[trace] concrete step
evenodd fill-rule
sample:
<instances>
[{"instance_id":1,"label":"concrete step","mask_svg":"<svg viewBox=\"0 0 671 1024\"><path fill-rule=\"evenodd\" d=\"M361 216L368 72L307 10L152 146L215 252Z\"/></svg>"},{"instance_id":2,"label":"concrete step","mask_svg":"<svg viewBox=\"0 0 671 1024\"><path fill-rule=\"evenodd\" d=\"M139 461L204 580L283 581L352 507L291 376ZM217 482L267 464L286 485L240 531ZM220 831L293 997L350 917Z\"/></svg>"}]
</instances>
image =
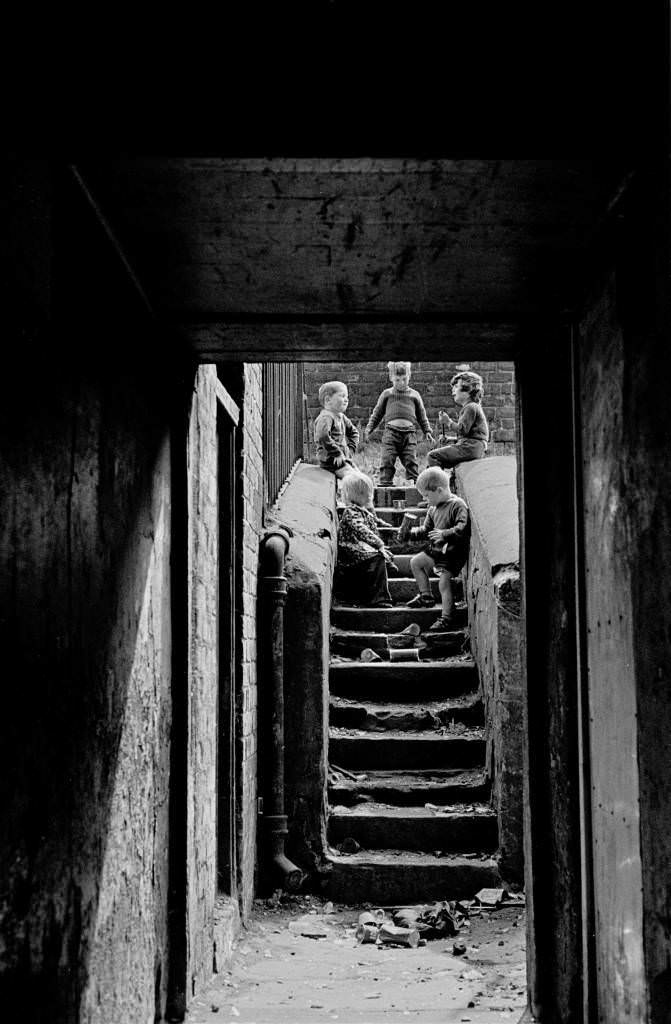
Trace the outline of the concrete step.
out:
<instances>
[{"instance_id":1,"label":"concrete step","mask_svg":"<svg viewBox=\"0 0 671 1024\"><path fill-rule=\"evenodd\" d=\"M370 903L387 906L432 902L438 900L472 899L482 887L499 887L501 881L496 860L486 855L445 854L441 856L393 849L383 849L344 856L332 851L326 858L332 866L328 887L328 899L347 904Z\"/></svg>"},{"instance_id":2,"label":"concrete step","mask_svg":"<svg viewBox=\"0 0 671 1024\"><path fill-rule=\"evenodd\" d=\"M396 636L385 633L339 630L333 629L330 638L330 650L332 656L358 660L363 649L369 648L375 651L384 659L389 660L389 648L395 646ZM428 660L461 654L464 650L467 638L467 631L463 629L442 635L439 643L433 640L427 641L425 637L417 637L401 634L397 637L410 649L417 649L421 660Z\"/></svg>"},{"instance_id":3,"label":"concrete step","mask_svg":"<svg viewBox=\"0 0 671 1024\"><path fill-rule=\"evenodd\" d=\"M401 524L406 512L418 517L414 525L418 526L422 524L425 518L426 513L426 509L422 509L415 506L407 506L403 508L395 508L377 507L376 510L378 517L386 521L388 525L398 528Z\"/></svg>"},{"instance_id":4,"label":"concrete step","mask_svg":"<svg viewBox=\"0 0 671 1024\"><path fill-rule=\"evenodd\" d=\"M473 727L460 734L391 730L380 733L349 730L336 727L329 727L329 760L353 772L377 769L471 768L484 766L485 754L484 731Z\"/></svg>"},{"instance_id":5,"label":"concrete step","mask_svg":"<svg viewBox=\"0 0 671 1024\"><path fill-rule=\"evenodd\" d=\"M428 852L436 850L444 852L475 851L493 853L498 846L496 813L485 804L446 808L438 812L422 807L402 807L379 804L364 804L353 807L337 806L330 808L328 823L328 841L334 846L351 836L365 849L387 848L392 841L395 848Z\"/></svg>"},{"instance_id":6,"label":"concrete step","mask_svg":"<svg viewBox=\"0 0 671 1024\"><path fill-rule=\"evenodd\" d=\"M346 776L334 764L329 767L329 802L333 805L353 806L360 803L375 801L398 806L419 805L429 802L440 806L458 803L487 802L489 798L491 786L482 768L466 770L462 769L405 771L399 769L368 771L355 780Z\"/></svg>"},{"instance_id":7,"label":"concrete step","mask_svg":"<svg viewBox=\"0 0 671 1024\"><path fill-rule=\"evenodd\" d=\"M425 701L420 703L364 702L331 695L330 700L330 724L335 727L375 732L394 730L409 731L438 730L451 727L480 726L484 724L484 711L482 701L477 693L444 700Z\"/></svg>"},{"instance_id":8,"label":"concrete step","mask_svg":"<svg viewBox=\"0 0 671 1024\"><path fill-rule=\"evenodd\" d=\"M408 567L407 573L403 576L388 575L388 581L390 594L394 603L404 603L413 598L418 592L417 585ZM452 581L452 590L455 601L461 603L463 599L463 587L461 578L457 578ZM433 578L431 582L432 592L437 604L441 603L438 585L438 578ZM411 555L401 556L396 555L395 560L402 558L409 562Z\"/></svg>"},{"instance_id":9,"label":"concrete step","mask_svg":"<svg viewBox=\"0 0 671 1024\"><path fill-rule=\"evenodd\" d=\"M329 669L330 692L337 695L368 700L395 700L410 701L423 700L429 697L436 699L474 692L478 690L477 670L472 657L460 656L438 661L406 662L374 662L368 663L352 661L332 662Z\"/></svg>"},{"instance_id":10,"label":"concrete step","mask_svg":"<svg viewBox=\"0 0 671 1024\"><path fill-rule=\"evenodd\" d=\"M351 606L334 604L331 609L331 625L344 630L352 631L356 630L387 633L399 633L407 626L414 622L418 623L422 631L428 630L442 612L438 603L434 607L422 608L409 608L404 605L399 605L388 609ZM456 602L454 613L454 628L460 628L467 625L467 610L463 602Z\"/></svg>"},{"instance_id":11,"label":"concrete step","mask_svg":"<svg viewBox=\"0 0 671 1024\"><path fill-rule=\"evenodd\" d=\"M376 486L374 490L374 503L377 508L386 508L393 507L393 500L404 500L408 507L415 505L421 500L421 496L418 490L412 485L405 486L396 486L386 487Z\"/></svg>"}]
</instances>

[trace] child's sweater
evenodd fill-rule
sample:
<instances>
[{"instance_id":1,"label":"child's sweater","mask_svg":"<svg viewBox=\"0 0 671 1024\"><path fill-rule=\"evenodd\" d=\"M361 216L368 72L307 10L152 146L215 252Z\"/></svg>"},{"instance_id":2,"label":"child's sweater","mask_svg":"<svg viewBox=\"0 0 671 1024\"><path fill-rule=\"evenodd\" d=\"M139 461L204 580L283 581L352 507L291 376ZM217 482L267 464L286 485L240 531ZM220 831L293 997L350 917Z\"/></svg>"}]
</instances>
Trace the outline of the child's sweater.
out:
<instances>
[{"instance_id":1,"label":"child's sweater","mask_svg":"<svg viewBox=\"0 0 671 1024\"><path fill-rule=\"evenodd\" d=\"M314 424L314 436L317 456L320 462L326 461L338 455L343 455L347 458L356 451L359 441L359 431L348 417L341 413L335 414L327 410L322 410L317 417Z\"/></svg>"},{"instance_id":2,"label":"child's sweater","mask_svg":"<svg viewBox=\"0 0 671 1024\"><path fill-rule=\"evenodd\" d=\"M474 402L468 402L463 407L457 422L457 438L466 438L483 441L486 445L489 439L489 429L486 417L480 403Z\"/></svg>"},{"instance_id":3,"label":"child's sweater","mask_svg":"<svg viewBox=\"0 0 671 1024\"><path fill-rule=\"evenodd\" d=\"M422 429L425 434L430 433L431 429L430 425L421 396L416 390L409 388L402 391L389 387L381 393L368 421L366 431L371 432L383 418L386 425L390 420L403 419L412 421Z\"/></svg>"},{"instance_id":4,"label":"child's sweater","mask_svg":"<svg viewBox=\"0 0 671 1024\"><path fill-rule=\"evenodd\" d=\"M449 500L436 506L429 506L423 525L419 527L412 528L409 535L413 539L420 539L427 536L434 529L442 530L442 540L431 544L432 551L452 552L462 555L467 554L470 536L470 520L468 507L461 497L453 495Z\"/></svg>"}]
</instances>

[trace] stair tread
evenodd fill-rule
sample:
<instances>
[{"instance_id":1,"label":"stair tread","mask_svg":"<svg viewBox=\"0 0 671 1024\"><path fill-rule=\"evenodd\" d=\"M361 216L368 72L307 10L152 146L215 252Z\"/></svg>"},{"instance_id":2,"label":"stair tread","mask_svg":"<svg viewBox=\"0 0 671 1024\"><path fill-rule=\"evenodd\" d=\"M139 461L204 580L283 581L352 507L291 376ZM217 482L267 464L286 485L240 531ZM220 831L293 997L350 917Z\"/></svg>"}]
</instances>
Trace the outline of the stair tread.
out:
<instances>
[{"instance_id":1,"label":"stair tread","mask_svg":"<svg viewBox=\"0 0 671 1024\"><path fill-rule=\"evenodd\" d=\"M357 773L366 777L359 780L342 779L342 784L349 783L356 786L375 785L401 786L406 785L438 785L468 783L479 784L485 781L485 772L483 768L460 769L462 768L392 769L367 769L364 773ZM329 768L338 772L338 766L330 764Z\"/></svg>"},{"instance_id":2,"label":"stair tread","mask_svg":"<svg viewBox=\"0 0 671 1024\"><path fill-rule=\"evenodd\" d=\"M393 820L399 819L430 820L437 818L449 820L456 818L470 817L481 817L496 818L496 813L490 805L474 801L469 803L459 804L441 805L438 812L430 808L411 805L401 806L378 802L368 802L351 806L336 804L330 807L329 817L336 817L352 819L381 818Z\"/></svg>"},{"instance_id":3,"label":"stair tread","mask_svg":"<svg viewBox=\"0 0 671 1024\"><path fill-rule=\"evenodd\" d=\"M333 610L340 611L355 612L359 614L363 614L371 612L378 612L382 610L389 614L400 611L414 611L418 613L422 613L430 612L436 608L440 611L440 600L436 598L435 605L409 609L408 603L401 603L393 605L389 608L382 609L378 607L362 605L343 604L334 599L332 606ZM466 603L462 601L456 601L454 606L457 611L466 609Z\"/></svg>"},{"instance_id":4,"label":"stair tread","mask_svg":"<svg viewBox=\"0 0 671 1024\"><path fill-rule=\"evenodd\" d=\"M354 639L362 637L386 638L390 636L394 637L403 634L402 629L397 633L387 631L371 630L354 630L335 626L331 628L331 637L347 639ZM442 636L464 637L467 627L463 626L450 631L446 631L440 635Z\"/></svg>"},{"instance_id":5,"label":"stair tread","mask_svg":"<svg viewBox=\"0 0 671 1024\"><path fill-rule=\"evenodd\" d=\"M342 660L331 659L330 667L331 671L341 672L356 666L358 670L375 674L383 670L387 673L394 673L398 674L406 673L410 667L413 672L419 674L434 670L438 666L444 669L455 668L470 668L475 669L475 663L471 655L453 655L440 659L424 660L417 662L388 662L384 661L372 662L362 662L355 659L348 659L342 658Z\"/></svg>"},{"instance_id":6,"label":"stair tread","mask_svg":"<svg viewBox=\"0 0 671 1024\"><path fill-rule=\"evenodd\" d=\"M372 713L392 712L413 713L423 710L436 713L440 711L460 710L474 707L482 702L477 691L473 691L466 695L440 699L421 699L411 702L403 702L390 700L384 701L373 701L365 699L347 698L331 694L329 702L332 707L345 708L365 708Z\"/></svg>"},{"instance_id":7,"label":"stair tread","mask_svg":"<svg viewBox=\"0 0 671 1024\"><path fill-rule=\"evenodd\" d=\"M342 854L332 848L328 850L326 856L329 861L339 864L353 866L366 866L387 865L401 861L411 866L424 867L422 866L448 865L463 866L471 864L485 865L498 872L497 860L488 853L469 851L457 852L442 852L437 854L391 847L362 850L352 854Z\"/></svg>"},{"instance_id":8,"label":"stair tread","mask_svg":"<svg viewBox=\"0 0 671 1024\"><path fill-rule=\"evenodd\" d=\"M461 731L452 733L448 732L440 733L433 731L427 731L387 730L379 732L372 732L335 726L329 726L329 738L335 740L345 738L360 738L369 742L405 741L409 744L421 742L446 742L458 740L463 741L482 741L484 737L484 728L468 727Z\"/></svg>"}]
</instances>

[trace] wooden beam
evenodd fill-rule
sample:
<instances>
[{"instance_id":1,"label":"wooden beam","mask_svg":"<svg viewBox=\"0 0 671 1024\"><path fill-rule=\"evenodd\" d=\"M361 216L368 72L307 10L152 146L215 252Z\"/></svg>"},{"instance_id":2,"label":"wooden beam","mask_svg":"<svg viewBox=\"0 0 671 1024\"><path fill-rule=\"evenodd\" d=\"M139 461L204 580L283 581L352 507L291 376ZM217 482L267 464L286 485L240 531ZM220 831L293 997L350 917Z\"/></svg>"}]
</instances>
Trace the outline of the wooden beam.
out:
<instances>
[{"instance_id":1,"label":"wooden beam","mask_svg":"<svg viewBox=\"0 0 671 1024\"><path fill-rule=\"evenodd\" d=\"M349 361L367 361L399 357L415 360L512 360L518 355L518 325L495 323L425 323L388 321L371 323L263 323L195 325L181 328L180 332L193 350L199 362L245 361L249 362L328 361L334 359Z\"/></svg>"},{"instance_id":2,"label":"wooden beam","mask_svg":"<svg viewBox=\"0 0 671 1024\"><path fill-rule=\"evenodd\" d=\"M239 408L226 389L221 382L217 379L215 386L217 401L229 417L236 427L238 425L240 412Z\"/></svg>"}]
</instances>

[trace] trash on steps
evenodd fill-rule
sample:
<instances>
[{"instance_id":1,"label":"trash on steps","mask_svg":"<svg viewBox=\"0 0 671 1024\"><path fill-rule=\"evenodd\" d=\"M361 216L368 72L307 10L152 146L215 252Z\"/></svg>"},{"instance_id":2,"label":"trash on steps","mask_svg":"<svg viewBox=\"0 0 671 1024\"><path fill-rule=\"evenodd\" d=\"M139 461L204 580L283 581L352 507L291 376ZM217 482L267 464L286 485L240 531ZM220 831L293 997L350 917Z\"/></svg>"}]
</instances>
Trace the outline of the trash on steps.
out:
<instances>
[{"instance_id":1,"label":"trash on steps","mask_svg":"<svg viewBox=\"0 0 671 1024\"><path fill-rule=\"evenodd\" d=\"M353 781L358 782L366 780L369 776L365 773L354 773L333 763L330 763L329 768L329 772L340 775Z\"/></svg>"},{"instance_id":2,"label":"trash on steps","mask_svg":"<svg viewBox=\"0 0 671 1024\"><path fill-rule=\"evenodd\" d=\"M380 661L383 659L371 648L364 648L360 654L360 660L364 662L369 662Z\"/></svg>"},{"instance_id":3,"label":"trash on steps","mask_svg":"<svg viewBox=\"0 0 671 1024\"><path fill-rule=\"evenodd\" d=\"M402 649L398 650L394 649L390 649L389 652L390 661L394 662L407 661L412 661L419 662L419 650L414 648L412 649Z\"/></svg>"},{"instance_id":4,"label":"trash on steps","mask_svg":"<svg viewBox=\"0 0 671 1024\"><path fill-rule=\"evenodd\" d=\"M403 926L416 928L422 938L430 939L456 935L467 920L467 915L460 911L455 901L439 901L429 905L421 905L401 908L394 913L393 918L395 923Z\"/></svg>"},{"instance_id":5,"label":"trash on steps","mask_svg":"<svg viewBox=\"0 0 671 1024\"><path fill-rule=\"evenodd\" d=\"M525 897L524 893L511 893L507 890L503 888L483 888L474 896L474 903L485 909L498 909L505 906L525 905Z\"/></svg>"},{"instance_id":6,"label":"trash on steps","mask_svg":"<svg viewBox=\"0 0 671 1024\"><path fill-rule=\"evenodd\" d=\"M378 939L381 944L398 945L415 948L419 945L420 941L419 931L413 927L405 927L387 923L383 923L379 928Z\"/></svg>"}]
</instances>

